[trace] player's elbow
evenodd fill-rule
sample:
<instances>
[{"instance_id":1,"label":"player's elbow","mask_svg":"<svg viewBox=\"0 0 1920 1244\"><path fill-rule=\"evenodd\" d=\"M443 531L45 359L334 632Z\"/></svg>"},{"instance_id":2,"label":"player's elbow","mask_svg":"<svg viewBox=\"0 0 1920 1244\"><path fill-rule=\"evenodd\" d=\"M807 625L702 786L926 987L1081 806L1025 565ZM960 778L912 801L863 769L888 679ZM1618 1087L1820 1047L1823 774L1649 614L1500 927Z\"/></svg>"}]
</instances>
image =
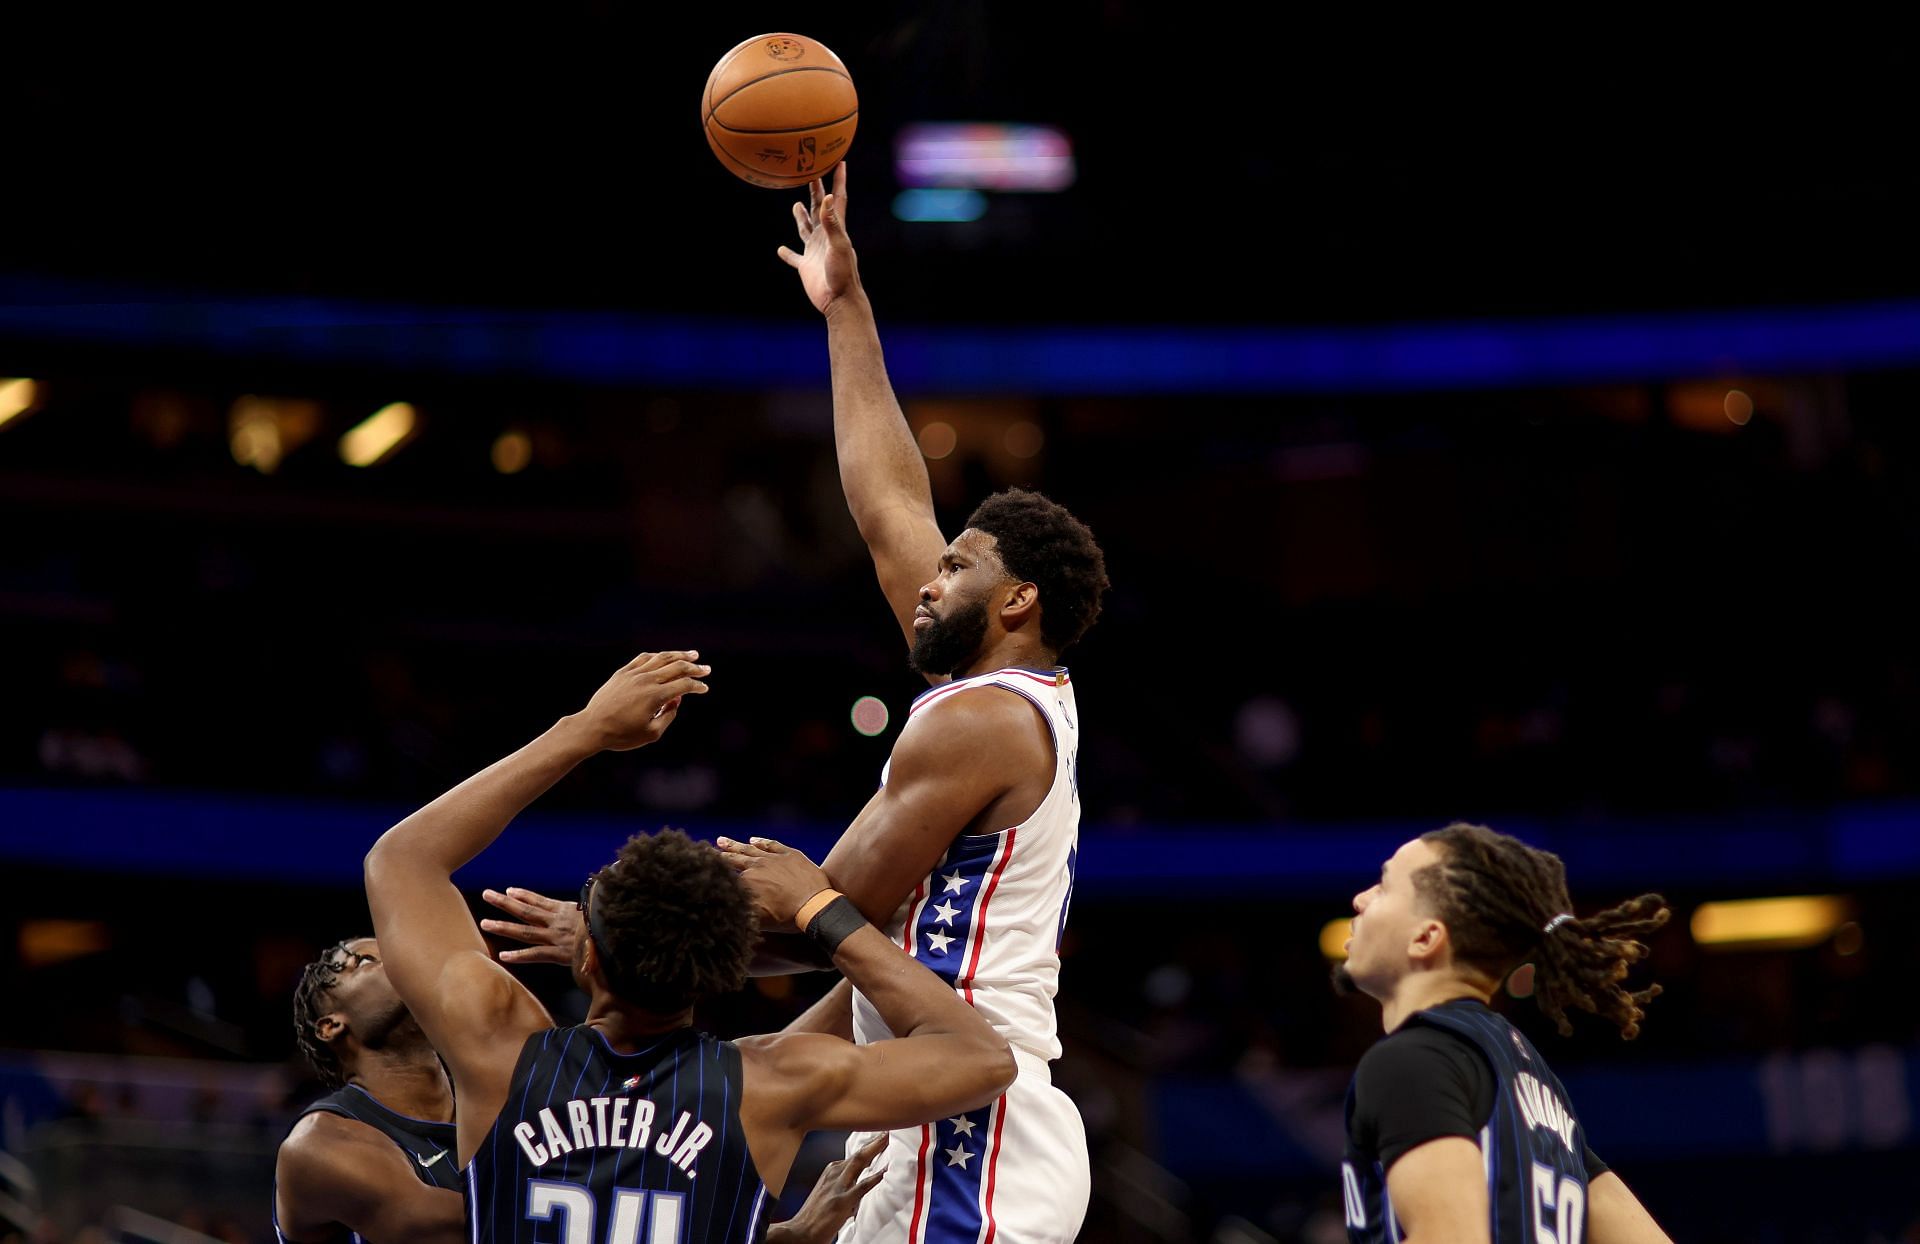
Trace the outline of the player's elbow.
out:
<instances>
[{"instance_id":1,"label":"player's elbow","mask_svg":"<svg viewBox=\"0 0 1920 1244\"><path fill-rule=\"evenodd\" d=\"M363 882L370 898L388 886L394 884L397 874L403 871L406 853L404 843L396 843L394 831L390 830L376 841L363 858Z\"/></svg>"},{"instance_id":2,"label":"player's elbow","mask_svg":"<svg viewBox=\"0 0 1920 1244\"><path fill-rule=\"evenodd\" d=\"M999 1097L1013 1083L1018 1073L1018 1067L1009 1044L995 1033L988 1038L980 1040L967 1061L968 1070L972 1073L978 1095L983 1103Z\"/></svg>"}]
</instances>

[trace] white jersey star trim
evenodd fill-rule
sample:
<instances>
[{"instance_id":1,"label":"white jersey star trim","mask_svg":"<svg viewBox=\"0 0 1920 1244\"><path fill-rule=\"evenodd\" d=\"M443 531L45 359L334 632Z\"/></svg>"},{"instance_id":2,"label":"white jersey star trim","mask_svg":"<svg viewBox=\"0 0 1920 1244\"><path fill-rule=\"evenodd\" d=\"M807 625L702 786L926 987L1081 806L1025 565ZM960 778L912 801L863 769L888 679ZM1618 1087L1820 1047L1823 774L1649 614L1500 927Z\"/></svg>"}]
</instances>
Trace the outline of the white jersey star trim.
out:
<instances>
[{"instance_id":1,"label":"white jersey star trim","mask_svg":"<svg viewBox=\"0 0 1920 1244\"><path fill-rule=\"evenodd\" d=\"M963 1144L958 1144L952 1149L943 1151L949 1159L949 1166L959 1166L963 1170L968 1169L967 1164L975 1154L965 1148Z\"/></svg>"}]
</instances>

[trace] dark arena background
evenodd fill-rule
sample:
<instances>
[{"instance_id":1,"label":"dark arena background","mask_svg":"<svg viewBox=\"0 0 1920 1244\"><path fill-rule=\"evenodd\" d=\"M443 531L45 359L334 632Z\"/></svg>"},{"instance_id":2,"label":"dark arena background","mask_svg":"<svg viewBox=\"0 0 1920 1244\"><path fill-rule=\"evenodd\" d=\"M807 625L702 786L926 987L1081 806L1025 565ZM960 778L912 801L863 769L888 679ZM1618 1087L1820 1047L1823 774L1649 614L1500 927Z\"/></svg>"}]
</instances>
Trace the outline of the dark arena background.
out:
<instances>
[{"instance_id":1,"label":"dark arena background","mask_svg":"<svg viewBox=\"0 0 1920 1244\"><path fill-rule=\"evenodd\" d=\"M1400 841L1458 818L1486 823L1563 855L1579 911L1658 889L1675 905L1647 971L1666 987L1634 1043L1591 1021L1562 1039L1527 1001L1500 1004L1556 1064L1597 1149L1680 1241L1896 1241L1920 1234L1919 677L1913 583L1920 540L1920 185L1913 154L1914 58L1890 32L1602 27L1347 25L1117 1L845 7L543 5L499 19L338 12L152 15L8 35L0 187L0 1241L268 1241L274 1147L317 1086L293 1051L291 989L320 948L369 929L360 860L387 825L576 707L635 651L696 645L717 672L659 747L586 764L459 880L567 895L635 829L774 835L820 856L868 796L917 689L839 490L823 329L774 249L793 238L788 194L729 177L702 140L695 98L718 55L759 31L799 30L837 50L861 91L848 224L949 534L996 487L1035 486L1074 509L1101 538L1114 584L1104 619L1071 658L1084 721L1079 882L1065 944L1057 1076L1085 1117L1095 1170L1085 1241L1338 1241L1343 1091L1380 1011L1326 987L1351 901ZM723 1036L778 1028L828 979L765 979L701 1017ZM558 968L523 973L564 1022L584 1003ZM891 710L877 734L855 727L863 696ZM833 1145L806 1152L789 1203Z\"/></svg>"}]
</instances>

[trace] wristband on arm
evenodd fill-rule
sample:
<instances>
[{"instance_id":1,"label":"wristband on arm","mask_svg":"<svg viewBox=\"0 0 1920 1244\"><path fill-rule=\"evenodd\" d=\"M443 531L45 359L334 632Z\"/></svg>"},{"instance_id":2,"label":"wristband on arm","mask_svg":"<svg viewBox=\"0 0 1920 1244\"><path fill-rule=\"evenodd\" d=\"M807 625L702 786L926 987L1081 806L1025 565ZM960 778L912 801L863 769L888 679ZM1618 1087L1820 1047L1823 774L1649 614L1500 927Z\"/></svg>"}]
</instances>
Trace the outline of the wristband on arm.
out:
<instances>
[{"instance_id":1,"label":"wristband on arm","mask_svg":"<svg viewBox=\"0 0 1920 1244\"><path fill-rule=\"evenodd\" d=\"M821 891L802 905L795 917L795 923L831 957L845 940L868 922L853 903L837 891L830 888Z\"/></svg>"}]
</instances>

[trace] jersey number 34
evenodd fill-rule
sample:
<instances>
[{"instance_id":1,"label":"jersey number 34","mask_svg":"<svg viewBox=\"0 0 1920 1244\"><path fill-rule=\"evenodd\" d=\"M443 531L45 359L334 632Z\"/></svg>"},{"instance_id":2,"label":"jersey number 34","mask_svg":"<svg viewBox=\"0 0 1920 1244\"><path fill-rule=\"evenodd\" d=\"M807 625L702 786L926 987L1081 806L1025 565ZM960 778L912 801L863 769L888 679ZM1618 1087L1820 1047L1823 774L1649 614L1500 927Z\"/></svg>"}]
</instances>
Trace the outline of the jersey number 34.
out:
<instances>
[{"instance_id":1,"label":"jersey number 34","mask_svg":"<svg viewBox=\"0 0 1920 1244\"><path fill-rule=\"evenodd\" d=\"M615 1188L613 1209L605 1244L640 1244L644 1220L646 1244L683 1244L685 1233L685 1194ZM594 1244L595 1199L590 1189L576 1184L531 1180L527 1186L527 1219L548 1223L558 1212L562 1223L560 1238L563 1244Z\"/></svg>"}]
</instances>

